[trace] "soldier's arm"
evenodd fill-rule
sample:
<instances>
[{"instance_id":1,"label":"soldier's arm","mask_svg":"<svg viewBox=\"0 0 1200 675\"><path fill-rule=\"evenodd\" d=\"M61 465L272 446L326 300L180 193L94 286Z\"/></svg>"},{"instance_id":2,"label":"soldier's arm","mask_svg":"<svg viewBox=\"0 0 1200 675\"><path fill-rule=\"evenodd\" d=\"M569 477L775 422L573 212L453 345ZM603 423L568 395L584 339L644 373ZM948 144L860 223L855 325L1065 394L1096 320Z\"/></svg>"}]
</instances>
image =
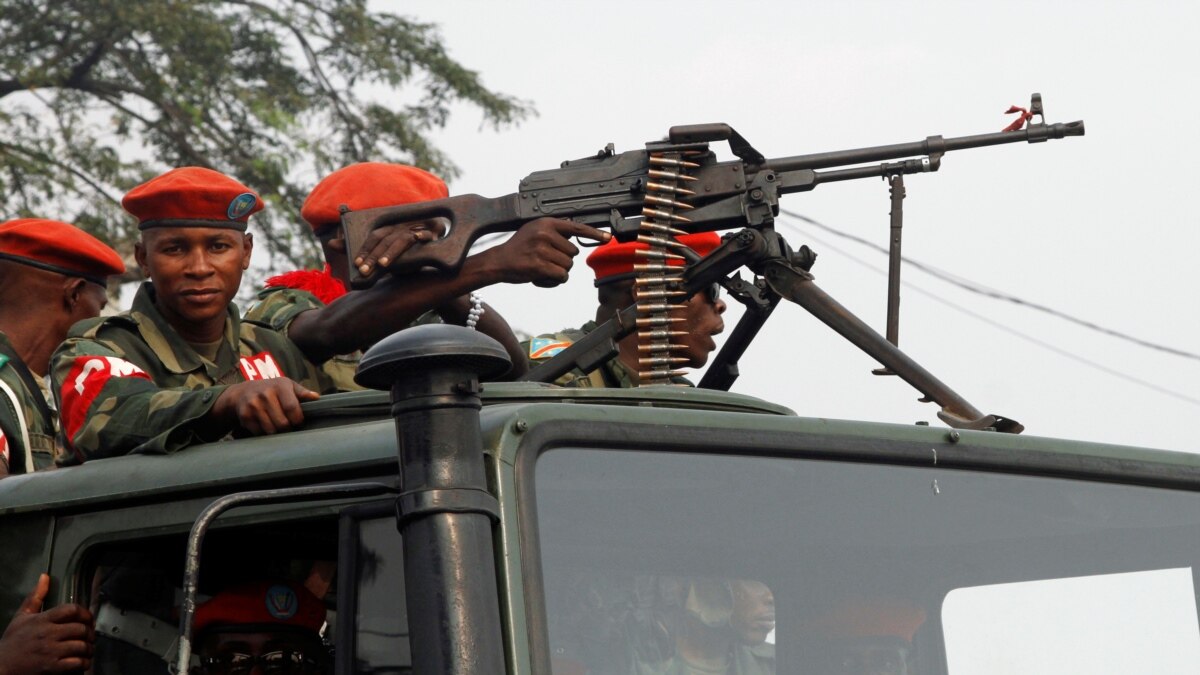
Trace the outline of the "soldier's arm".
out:
<instances>
[{"instance_id":1,"label":"soldier's arm","mask_svg":"<svg viewBox=\"0 0 1200 675\"><path fill-rule=\"evenodd\" d=\"M231 430L231 424L205 420L216 400L227 387L221 386L197 390L159 388L146 370L152 369L147 362L99 339L72 335L62 344L52 357L52 376L61 419L61 432L65 447L75 463L134 452L169 453L199 442L217 440Z\"/></svg>"},{"instance_id":2,"label":"soldier's arm","mask_svg":"<svg viewBox=\"0 0 1200 675\"><path fill-rule=\"evenodd\" d=\"M528 361L525 355L525 351L506 320L490 305L482 303L483 313L476 325L476 329L498 341L504 347L513 365L511 370L505 375L503 379L515 379L528 371ZM465 325L472 305L469 295L459 297L436 309L439 315L445 321L452 324Z\"/></svg>"},{"instance_id":3,"label":"soldier's arm","mask_svg":"<svg viewBox=\"0 0 1200 675\"><path fill-rule=\"evenodd\" d=\"M244 314L244 320L251 321L268 326L274 330L285 335L296 317L305 312L322 308L324 304L309 292L291 288L270 288L259 292L259 301L250 307Z\"/></svg>"},{"instance_id":4,"label":"soldier's arm","mask_svg":"<svg viewBox=\"0 0 1200 675\"><path fill-rule=\"evenodd\" d=\"M332 356L365 348L409 324L424 312L441 306L482 287L498 283L524 283L536 281L565 282L578 248L570 242L570 237L578 236L603 241L611 237L606 233L575 222L544 218L525 225L509 240L501 245L467 258L457 274L416 274L387 276L370 289L350 293L321 309L299 314L292 322L287 334L309 359L319 363Z\"/></svg>"},{"instance_id":5,"label":"soldier's arm","mask_svg":"<svg viewBox=\"0 0 1200 675\"><path fill-rule=\"evenodd\" d=\"M11 622L0 637L0 675L18 675L79 672L90 668L95 636L93 616L85 607L73 604L61 605L42 612L42 605L49 589L50 578L43 574L32 592L25 598Z\"/></svg>"}]
</instances>

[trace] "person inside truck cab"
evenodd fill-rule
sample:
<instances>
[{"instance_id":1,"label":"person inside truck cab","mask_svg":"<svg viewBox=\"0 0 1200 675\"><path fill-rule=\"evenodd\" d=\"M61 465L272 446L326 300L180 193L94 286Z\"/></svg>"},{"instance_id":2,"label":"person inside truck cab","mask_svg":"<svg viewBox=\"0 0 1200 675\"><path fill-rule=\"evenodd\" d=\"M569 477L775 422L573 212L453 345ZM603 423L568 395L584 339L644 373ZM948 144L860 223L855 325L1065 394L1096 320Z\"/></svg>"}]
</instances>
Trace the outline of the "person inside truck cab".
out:
<instances>
[{"instance_id":1,"label":"person inside truck cab","mask_svg":"<svg viewBox=\"0 0 1200 675\"><path fill-rule=\"evenodd\" d=\"M528 343L528 355L532 363L548 360L637 300L634 266L645 262L638 252L650 248L647 244L636 242L621 243L613 240L596 248L587 258L587 264L594 270L599 305L594 319L576 330L569 329L535 337ZM670 341L679 347L670 353L674 357L685 359L680 365L693 368L702 367L716 346L713 337L724 330L723 314L727 306L719 296L719 284L710 289L696 294L671 311L671 316L679 321L670 328L683 334L670 336ZM555 384L574 387L607 387L626 388L638 386L639 360L643 355L638 346L646 344L635 330L617 343L619 354L588 375L576 370L561 377ZM702 257L720 245L720 237L714 231L678 236L677 241L690 247ZM676 384L691 384L686 379L677 376L672 379ZM667 264L682 265L682 261L669 260Z\"/></svg>"},{"instance_id":2,"label":"person inside truck cab","mask_svg":"<svg viewBox=\"0 0 1200 675\"><path fill-rule=\"evenodd\" d=\"M687 580L682 586L683 597L679 619L673 621L674 654L664 663L653 666L654 671L669 675L692 675L706 673L749 675L773 675L775 671L774 645L765 643L767 637L774 628L774 600L769 588L757 581L696 578Z\"/></svg>"},{"instance_id":3,"label":"person inside truck cab","mask_svg":"<svg viewBox=\"0 0 1200 675\"><path fill-rule=\"evenodd\" d=\"M125 267L118 253L73 225L53 220L26 218L0 223L0 477L52 467L55 462L58 415L47 403L53 399L46 381L51 354L75 322L98 316L107 301L107 277L124 272Z\"/></svg>"},{"instance_id":4,"label":"person inside truck cab","mask_svg":"<svg viewBox=\"0 0 1200 675\"><path fill-rule=\"evenodd\" d=\"M350 284L350 258L341 226L341 207L357 210L416 203L446 198L449 190L441 179L418 168L398 164L367 162L343 167L321 180L307 197L300 213L321 245L326 263L325 269L290 272L268 279L264 290L259 293L260 302L247 311L246 319L263 322L286 334L324 334L324 324L336 318L316 311L346 295ZM379 282L394 284L396 294L411 303L409 311L380 313L365 340L372 343L417 321L436 321L470 326L498 340L506 348L514 365L508 376L515 377L526 372L524 353L508 325L496 311L484 303L474 291L496 282L521 283L564 277L577 250L567 237L576 235L602 239L605 235L587 226L544 218L524 226L507 242L467 258L457 274L410 274ZM434 240L445 234L444 219L438 219L376 229L367 237L363 249L371 252L356 254L355 266L366 276L374 275L414 244ZM340 390L360 389L352 380L360 353L333 356L322 366Z\"/></svg>"},{"instance_id":5,"label":"person inside truck cab","mask_svg":"<svg viewBox=\"0 0 1200 675\"><path fill-rule=\"evenodd\" d=\"M229 588L197 607L193 627L200 675L323 675L330 672L330 654L320 635L326 619L326 611L323 603L302 586L279 582L254 582Z\"/></svg>"}]
</instances>

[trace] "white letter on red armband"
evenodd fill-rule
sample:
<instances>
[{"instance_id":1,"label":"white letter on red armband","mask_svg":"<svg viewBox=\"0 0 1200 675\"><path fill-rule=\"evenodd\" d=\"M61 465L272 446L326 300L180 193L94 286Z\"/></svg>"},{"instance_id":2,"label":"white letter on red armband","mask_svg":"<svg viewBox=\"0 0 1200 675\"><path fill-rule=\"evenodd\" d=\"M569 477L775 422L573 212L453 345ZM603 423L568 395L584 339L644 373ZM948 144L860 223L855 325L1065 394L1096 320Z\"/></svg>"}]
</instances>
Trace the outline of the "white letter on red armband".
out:
<instances>
[{"instance_id":1,"label":"white letter on red armband","mask_svg":"<svg viewBox=\"0 0 1200 675\"><path fill-rule=\"evenodd\" d=\"M277 363L269 352L265 351L248 357L242 357L239 361L239 368L247 381L271 379L283 377L282 372Z\"/></svg>"}]
</instances>

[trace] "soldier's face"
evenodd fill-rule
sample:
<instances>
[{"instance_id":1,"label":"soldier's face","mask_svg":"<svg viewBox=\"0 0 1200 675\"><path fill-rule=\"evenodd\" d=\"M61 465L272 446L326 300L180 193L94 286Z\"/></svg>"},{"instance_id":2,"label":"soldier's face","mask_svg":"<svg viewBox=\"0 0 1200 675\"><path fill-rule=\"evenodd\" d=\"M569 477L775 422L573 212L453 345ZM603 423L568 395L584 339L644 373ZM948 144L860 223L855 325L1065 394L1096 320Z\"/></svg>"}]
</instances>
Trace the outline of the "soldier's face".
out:
<instances>
[{"instance_id":1,"label":"soldier's face","mask_svg":"<svg viewBox=\"0 0 1200 675\"><path fill-rule=\"evenodd\" d=\"M775 610L773 594L769 587L761 582L752 580L735 580L730 582L733 598L733 608L730 623L741 643L752 646L762 644L775 626Z\"/></svg>"},{"instance_id":2,"label":"soldier's face","mask_svg":"<svg viewBox=\"0 0 1200 675\"><path fill-rule=\"evenodd\" d=\"M672 312L672 316L683 316L685 320L682 324L688 335L673 338L685 347L681 355L689 359L688 367L695 368L702 367L707 361L709 355L716 347L713 337L723 331L724 327L722 316L726 308L724 301L719 298L713 298L708 292L698 292L691 297L684 308Z\"/></svg>"},{"instance_id":3,"label":"soldier's face","mask_svg":"<svg viewBox=\"0 0 1200 675\"><path fill-rule=\"evenodd\" d=\"M253 239L248 235L231 229L186 227L182 228L157 228L145 231L135 250L137 262L154 283L158 307L170 324L182 333L203 332L203 328L219 322L223 325L226 309L238 290L243 272L249 267Z\"/></svg>"}]
</instances>

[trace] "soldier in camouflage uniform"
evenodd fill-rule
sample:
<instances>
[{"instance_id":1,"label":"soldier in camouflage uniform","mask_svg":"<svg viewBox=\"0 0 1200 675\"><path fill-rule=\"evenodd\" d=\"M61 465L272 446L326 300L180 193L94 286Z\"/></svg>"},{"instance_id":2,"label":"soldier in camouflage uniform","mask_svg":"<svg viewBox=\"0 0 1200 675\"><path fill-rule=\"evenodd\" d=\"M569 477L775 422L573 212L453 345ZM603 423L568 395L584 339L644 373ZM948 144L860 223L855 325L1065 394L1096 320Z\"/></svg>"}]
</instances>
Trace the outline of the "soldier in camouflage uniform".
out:
<instances>
[{"instance_id":1,"label":"soldier in camouflage uniform","mask_svg":"<svg viewBox=\"0 0 1200 675\"><path fill-rule=\"evenodd\" d=\"M54 465L58 416L47 402L53 400L45 379L51 354L75 322L97 316L106 303L107 276L124 272L124 264L116 252L83 231L64 222L39 219L19 219L0 224L0 475L27 473Z\"/></svg>"},{"instance_id":2,"label":"soldier in camouflage uniform","mask_svg":"<svg viewBox=\"0 0 1200 675\"><path fill-rule=\"evenodd\" d=\"M696 578L683 581L679 615L673 623L674 653L663 662L638 661L638 675L775 675L774 645L766 643L767 636L774 628L774 601L770 590L762 583L753 581Z\"/></svg>"},{"instance_id":3,"label":"soldier in camouflage uniform","mask_svg":"<svg viewBox=\"0 0 1200 675\"><path fill-rule=\"evenodd\" d=\"M523 283L547 279L562 281L571 265L571 258L579 251L569 241L570 235L605 241L607 234L577 223L546 218L527 223L507 242L467 258L456 274L418 273L385 278L376 285L393 288L392 308L375 312L377 321L363 330L362 338L369 344L414 323L443 321L475 327L499 341L506 349L514 365L508 376L517 377L527 369L523 350L504 319L475 295L474 290L498 282ZM340 224L342 204L353 210L414 203L445 198L448 194L445 184L436 176L409 166L380 163L359 163L340 169L320 181L307 198L301 213L322 245L327 264L324 271L293 272L268 280L268 288L259 294L261 300L246 316L291 334L299 328L311 328L310 335L325 334L318 326L323 314L309 310L318 309L348 294L350 263ZM354 263L366 277L385 268L413 245L439 238L446 230L441 218L377 229L369 235ZM359 354L335 356L324 367L342 390L358 388L352 381Z\"/></svg>"},{"instance_id":4,"label":"soldier in camouflage uniform","mask_svg":"<svg viewBox=\"0 0 1200 675\"><path fill-rule=\"evenodd\" d=\"M540 335L523 344L530 361L534 364L551 358L634 302L633 265L644 261L636 256L635 251L649 248L646 244L636 242L622 243L611 241L595 249L587 258L587 264L595 271L599 305L595 320L586 323L578 329L567 329L554 333ZM714 336L722 332L724 325L721 315L726 309L725 303L718 297L719 286L710 291L696 294L687 301L685 308L675 311L674 315L685 318L680 327L688 333L676 340L686 348L674 355L689 358L687 366L694 368L702 367L715 347ZM638 386L638 337L635 331L618 342L619 355L590 373L575 370L559 378L555 384L568 387L625 388ZM688 245L701 255L705 255L719 245L720 239L716 233L709 232L678 237L678 241ZM676 384L692 384L683 378L672 378Z\"/></svg>"},{"instance_id":5,"label":"soldier in camouflage uniform","mask_svg":"<svg viewBox=\"0 0 1200 675\"><path fill-rule=\"evenodd\" d=\"M173 452L195 442L216 440L236 430L256 434L287 430L303 421L299 402L317 398L319 391L332 389L300 350L286 338L267 327L243 321L232 301L251 256L252 238L246 232L248 217L264 205L257 195L233 179L208 169L189 167L168 172L129 191L121 204L139 219L141 237L135 248L136 261L151 280L140 287L129 312L77 324L53 357L53 379L61 413L65 451L59 464L69 464L132 452Z\"/></svg>"}]
</instances>

